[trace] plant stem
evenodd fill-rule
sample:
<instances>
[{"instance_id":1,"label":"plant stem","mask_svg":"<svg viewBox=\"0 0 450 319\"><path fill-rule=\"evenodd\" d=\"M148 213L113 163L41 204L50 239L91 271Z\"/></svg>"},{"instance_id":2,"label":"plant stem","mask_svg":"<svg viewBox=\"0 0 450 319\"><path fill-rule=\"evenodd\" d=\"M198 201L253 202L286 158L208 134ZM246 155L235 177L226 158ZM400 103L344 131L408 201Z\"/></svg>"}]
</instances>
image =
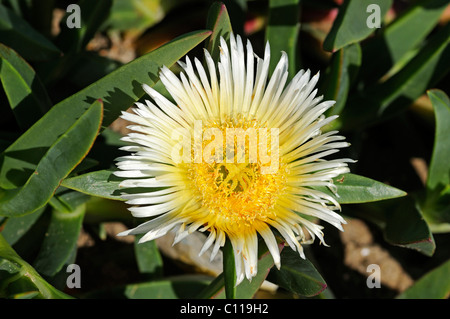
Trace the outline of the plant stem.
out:
<instances>
[{"instance_id":1,"label":"plant stem","mask_svg":"<svg viewBox=\"0 0 450 319\"><path fill-rule=\"evenodd\" d=\"M227 238L223 251L223 270L225 286L225 295L227 299L236 299L236 272L234 254L232 245L230 240Z\"/></svg>"}]
</instances>

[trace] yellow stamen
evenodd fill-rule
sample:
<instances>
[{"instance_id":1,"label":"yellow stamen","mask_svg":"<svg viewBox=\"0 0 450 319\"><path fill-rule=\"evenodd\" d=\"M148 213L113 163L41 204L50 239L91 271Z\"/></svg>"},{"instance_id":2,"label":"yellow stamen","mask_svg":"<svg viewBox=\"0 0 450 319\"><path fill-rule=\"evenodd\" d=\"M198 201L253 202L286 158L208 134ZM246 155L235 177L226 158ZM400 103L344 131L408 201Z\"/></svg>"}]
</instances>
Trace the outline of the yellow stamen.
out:
<instances>
[{"instance_id":1,"label":"yellow stamen","mask_svg":"<svg viewBox=\"0 0 450 319\"><path fill-rule=\"evenodd\" d=\"M263 165L259 159L254 163L249 162L249 151L250 141L245 139L245 162L237 158L238 152L234 152L234 160L225 157L225 149L223 162L217 163L198 162L186 164L189 182L195 195L209 213L206 223L229 234L232 233L236 234L241 232L246 228L254 226L254 221L264 221L275 218L276 214L274 207L279 196L284 190L287 177L287 168L280 158L276 158L279 162L279 170L273 174L262 174L260 169ZM242 128L244 132L249 127L257 129L263 127L255 120L247 121L241 115L233 119L228 119L222 122L212 121L202 129L219 128L223 133L223 140L226 147L233 147L237 145L235 140L234 145L226 145L225 128ZM204 148L209 141L203 141Z\"/></svg>"}]
</instances>

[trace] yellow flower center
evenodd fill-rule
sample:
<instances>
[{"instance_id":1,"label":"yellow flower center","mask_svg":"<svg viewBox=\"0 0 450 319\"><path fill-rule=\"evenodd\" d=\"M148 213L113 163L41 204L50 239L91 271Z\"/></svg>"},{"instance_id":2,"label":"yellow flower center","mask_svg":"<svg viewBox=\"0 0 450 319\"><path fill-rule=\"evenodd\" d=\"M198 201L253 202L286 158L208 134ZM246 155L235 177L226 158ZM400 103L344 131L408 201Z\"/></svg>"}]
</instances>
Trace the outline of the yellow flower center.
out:
<instances>
[{"instance_id":1,"label":"yellow flower center","mask_svg":"<svg viewBox=\"0 0 450 319\"><path fill-rule=\"evenodd\" d=\"M255 221L264 221L275 218L276 214L274 209L278 196L283 192L287 177L287 170L286 166L273 151L270 146L272 137L263 139L260 134L270 131L255 120L247 121L240 116L219 122L210 121L203 129L203 138L208 129L220 129L222 136L222 143L220 143L220 136L202 141L203 150L212 153L203 155L203 160L190 162L187 168L189 181L195 195L201 203L202 207L208 211L208 223L213 226L229 233L242 231L244 227L250 227L255 226ZM208 147L212 140L223 145L223 156L215 149ZM274 164L277 160L277 172L265 173L263 168ZM215 161L204 161L208 154ZM230 131L234 134L230 138ZM269 157L271 162L266 162ZM252 154L257 156L252 158Z\"/></svg>"}]
</instances>

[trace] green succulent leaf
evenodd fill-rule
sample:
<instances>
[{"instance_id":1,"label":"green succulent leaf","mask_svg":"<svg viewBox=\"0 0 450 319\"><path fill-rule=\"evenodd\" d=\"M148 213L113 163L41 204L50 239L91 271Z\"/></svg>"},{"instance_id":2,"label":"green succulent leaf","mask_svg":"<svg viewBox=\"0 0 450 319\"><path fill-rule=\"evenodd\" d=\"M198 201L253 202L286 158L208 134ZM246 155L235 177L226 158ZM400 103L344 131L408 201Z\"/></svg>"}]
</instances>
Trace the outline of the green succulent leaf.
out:
<instances>
[{"instance_id":1,"label":"green succulent leaf","mask_svg":"<svg viewBox=\"0 0 450 319\"><path fill-rule=\"evenodd\" d=\"M432 30L437 24L442 13L448 4L448 0L422 0L416 2L405 12L382 30L382 32L368 41L363 47L363 66L361 76L367 83L374 83L389 70L397 65L421 44ZM373 63L375 59L378 63Z\"/></svg>"},{"instance_id":2,"label":"green succulent leaf","mask_svg":"<svg viewBox=\"0 0 450 319\"><path fill-rule=\"evenodd\" d=\"M54 195L48 203L55 209L60 211L69 213L75 210L79 206L86 203L91 198L88 195L62 187L59 187L56 191Z\"/></svg>"},{"instance_id":3,"label":"green succulent leaf","mask_svg":"<svg viewBox=\"0 0 450 319\"><path fill-rule=\"evenodd\" d=\"M214 2L211 6L208 12L206 24L207 29L213 30L212 31L211 35L205 46L205 47L210 53L212 58L216 61L218 60L219 56L220 37L222 37L226 40L228 40L230 35L233 31L232 27L226 6L220 2Z\"/></svg>"},{"instance_id":4,"label":"green succulent leaf","mask_svg":"<svg viewBox=\"0 0 450 319\"><path fill-rule=\"evenodd\" d=\"M299 254L291 249L284 249L281 254L281 265L280 270L272 269L270 276L270 280L291 292L304 297L312 297L318 295L328 287L324 280L314 266L309 260L303 259L299 256Z\"/></svg>"},{"instance_id":5,"label":"green succulent leaf","mask_svg":"<svg viewBox=\"0 0 450 319\"><path fill-rule=\"evenodd\" d=\"M63 186L89 195L116 200L123 200L120 196L121 194L119 185L124 179L117 177L113 174L114 170L100 170L69 178L62 181L61 186Z\"/></svg>"},{"instance_id":6,"label":"green succulent leaf","mask_svg":"<svg viewBox=\"0 0 450 319\"><path fill-rule=\"evenodd\" d=\"M1 0L2 4L9 8L20 17L27 20L35 29L47 37L50 37L52 24L53 12L55 8L55 4L56 0L19 0L21 1L13 0Z\"/></svg>"},{"instance_id":7,"label":"green succulent leaf","mask_svg":"<svg viewBox=\"0 0 450 319\"><path fill-rule=\"evenodd\" d=\"M198 275L183 275L179 276L175 276L162 279L130 284L125 286L118 286L103 290L96 291L87 295L88 298L134 299L190 299L204 289L211 281L209 277Z\"/></svg>"},{"instance_id":8,"label":"green succulent leaf","mask_svg":"<svg viewBox=\"0 0 450 319\"><path fill-rule=\"evenodd\" d=\"M59 49L43 35L35 30L29 23L21 18L13 11L2 4L0 4L0 38L2 43L10 47L19 53L25 60L36 61L46 60L57 57L60 55Z\"/></svg>"},{"instance_id":9,"label":"green succulent leaf","mask_svg":"<svg viewBox=\"0 0 450 319\"><path fill-rule=\"evenodd\" d=\"M155 240L140 243L138 242L142 235L137 235L135 239L134 250L138 267L140 273L152 278L158 278L162 277L163 273L163 260Z\"/></svg>"},{"instance_id":10,"label":"green succulent leaf","mask_svg":"<svg viewBox=\"0 0 450 319\"><path fill-rule=\"evenodd\" d=\"M431 256L434 254L436 246L433 235L428 225L417 206L417 204L413 198L409 196L400 199L392 206L390 210L385 213L385 223L384 234L386 241L391 244L416 250L427 256Z\"/></svg>"},{"instance_id":11,"label":"green succulent leaf","mask_svg":"<svg viewBox=\"0 0 450 319\"><path fill-rule=\"evenodd\" d=\"M408 194L403 191L396 188L363 176L350 173L348 173L332 179L336 188L337 195L332 192L327 188L323 187L316 187L316 188L328 194L336 199L341 204L351 204L371 202L406 196Z\"/></svg>"},{"instance_id":12,"label":"green succulent leaf","mask_svg":"<svg viewBox=\"0 0 450 319\"><path fill-rule=\"evenodd\" d=\"M286 52L289 62L289 74L291 78L297 73L297 61L298 57L297 50L298 35L300 30L299 16L300 8L300 0L271 0L269 2L268 25L266 29L266 40L270 43L272 54L270 68L271 72L274 70L281 56L281 51Z\"/></svg>"},{"instance_id":13,"label":"green succulent leaf","mask_svg":"<svg viewBox=\"0 0 450 319\"><path fill-rule=\"evenodd\" d=\"M67 265L69 260L77 246L77 242L81 228L85 212L85 205L81 205L71 212L62 212L57 210L53 210L49 226L42 244L40 251L33 264L34 268L40 273L46 276L51 277L61 270L66 263Z\"/></svg>"},{"instance_id":14,"label":"green succulent leaf","mask_svg":"<svg viewBox=\"0 0 450 319\"><path fill-rule=\"evenodd\" d=\"M108 199L99 197L90 197L89 201L86 202L86 213L85 217L84 222L90 224L100 224L106 222L115 222L119 221L123 222L127 224L132 223L134 219L128 210L128 205L121 201L113 200Z\"/></svg>"},{"instance_id":15,"label":"green succulent leaf","mask_svg":"<svg viewBox=\"0 0 450 319\"><path fill-rule=\"evenodd\" d=\"M106 23L114 30L132 32L138 34L143 33L146 29L151 27L159 22L173 9L177 6L186 4L195 0L140 0L126 1L114 0L111 10L111 14Z\"/></svg>"},{"instance_id":16,"label":"green succulent leaf","mask_svg":"<svg viewBox=\"0 0 450 319\"><path fill-rule=\"evenodd\" d=\"M346 103L349 91L353 84L361 64L361 49L358 43L354 43L342 48L333 54L328 69L326 70L325 79L322 85L321 92L324 92L324 100L333 100L337 102L330 110L329 115L333 115L341 113Z\"/></svg>"},{"instance_id":17,"label":"green succulent leaf","mask_svg":"<svg viewBox=\"0 0 450 319\"><path fill-rule=\"evenodd\" d=\"M169 67L202 41L209 36L210 31L199 31L182 36L163 46L123 66L75 94L58 103L43 117L3 152L0 171L0 187L8 189L22 185L28 178L30 173L35 170L37 164L51 145L76 121L95 100L102 98L104 105L103 127L107 127L119 116L121 112L127 109L144 95L142 84L146 83L152 87L158 80L158 73L161 66L165 65ZM33 154L28 154L27 160L20 160L20 154L29 149L33 149ZM11 175L12 171L22 172L20 174Z\"/></svg>"},{"instance_id":18,"label":"green succulent leaf","mask_svg":"<svg viewBox=\"0 0 450 319\"><path fill-rule=\"evenodd\" d=\"M7 242L0 232L0 298L15 298L58 299L71 299L72 297L58 290L52 286L40 276L38 272L18 255Z\"/></svg>"},{"instance_id":19,"label":"green succulent leaf","mask_svg":"<svg viewBox=\"0 0 450 319\"><path fill-rule=\"evenodd\" d=\"M0 43L0 79L12 110L21 129L25 131L40 118L51 108L52 104L48 96L45 88L39 78L29 64L24 60L13 50Z\"/></svg>"},{"instance_id":20,"label":"green succulent leaf","mask_svg":"<svg viewBox=\"0 0 450 319\"><path fill-rule=\"evenodd\" d=\"M434 110L435 118L435 135L433 151L427 177L426 190L418 196L417 200L419 205L420 210L429 224L433 232L448 232L450 228L450 165L449 161L450 151L450 125L450 101L447 95L443 91L435 89L427 91Z\"/></svg>"},{"instance_id":21,"label":"green succulent leaf","mask_svg":"<svg viewBox=\"0 0 450 319\"><path fill-rule=\"evenodd\" d=\"M176 278L172 278L144 283L128 285L125 289L124 294L128 299L168 299L189 298L198 293L208 285L209 280L205 278L200 278L183 276Z\"/></svg>"},{"instance_id":22,"label":"green succulent leaf","mask_svg":"<svg viewBox=\"0 0 450 319\"><path fill-rule=\"evenodd\" d=\"M35 223L45 210L46 207L43 207L30 214L18 217L9 217L4 224L1 233L6 241L11 245L14 245Z\"/></svg>"},{"instance_id":23,"label":"green succulent leaf","mask_svg":"<svg viewBox=\"0 0 450 319\"><path fill-rule=\"evenodd\" d=\"M446 63L450 58L450 23L439 30L430 40L428 44L399 72L394 76L374 90L373 94L378 94L377 104L379 103L378 115L388 116L396 113L402 110L419 97L428 89L432 87L444 76L450 71L450 65ZM373 97L369 95L369 99Z\"/></svg>"},{"instance_id":24,"label":"green succulent leaf","mask_svg":"<svg viewBox=\"0 0 450 319\"><path fill-rule=\"evenodd\" d=\"M64 53L57 61L53 60L38 66L37 70L46 85L52 85L62 78L72 78L73 74L77 72L77 65L89 41L94 37L95 33L101 31L100 27L104 23L108 16L112 4L112 0L93 1L83 0L76 4L76 8L68 6L66 14L61 20L60 25L60 32L54 41ZM69 27L69 23L79 20L79 25L75 27Z\"/></svg>"},{"instance_id":25,"label":"green succulent leaf","mask_svg":"<svg viewBox=\"0 0 450 319\"><path fill-rule=\"evenodd\" d=\"M61 182L77 165L86 156L95 140L99 131L103 112L103 106L101 101L96 101L92 105L74 124L51 145L23 187L4 191L3 197L0 200L0 215L7 216L20 216L31 213L44 206L51 198ZM34 151L32 148L25 148L23 152L22 156L27 156Z\"/></svg>"},{"instance_id":26,"label":"green succulent leaf","mask_svg":"<svg viewBox=\"0 0 450 319\"><path fill-rule=\"evenodd\" d=\"M416 281L413 286L412 286L396 297L399 299L447 299L450 295L450 259L441 265L427 273Z\"/></svg>"},{"instance_id":27,"label":"green succulent leaf","mask_svg":"<svg viewBox=\"0 0 450 319\"><path fill-rule=\"evenodd\" d=\"M436 123L435 138L432 157L427 180L427 187L430 192L438 188L443 189L450 184L450 103L450 99L442 90L429 90L428 95L434 108Z\"/></svg>"},{"instance_id":28,"label":"green succulent leaf","mask_svg":"<svg viewBox=\"0 0 450 319\"><path fill-rule=\"evenodd\" d=\"M334 52L347 45L361 41L373 33L378 28L372 28L368 21L372 22L372 15L380 16L380 23L392 4L392 0L362 0L358 1L344 1L334 22L332 28L325 39L323 46L325 50Z\"/></svg>"},{"instance_id":29,"label":"green succulent leaf","mask_svg":"<svg viewBox=\"0 0 450 319\"><path fill-rule=\"evenodd\" d=\"M91 52L83 52L79 54L78 59L71 70L70 69L71 75L69 81L78 87L86 87L91 84L112 72L124 64L120 62Z\"/></svg>"},{"instance_id":30,"label":"green succulent leaf","mask_svg":"<svg viewBox=\"0 0 450 319\"><path fill-rule=\"evenodd\" d=\"M373 124L405 110L409 105L423 94L428 89L432 87L449 72L450 66L447 62L450 58L450 24L447 24L438 31L430 40L427 45L420 50L414 58L410 61L397 73L386 81L382 83L372 86L360 93L349 99L347 106L341 116L338 120L341 124L343 129L348 130L354 129L369 124Z\"/></svg>"},{"instance_id":31,"label":"green succulent leaf","mask_svg":"<svg viewBox=\"0 0 450 319\"><path fill-rule=\"evenodd\" d=\"M69 16L73 15L73 13L68 11L61 21L61 30L57 40L60 48L65 52L77 52L83 49L99 29L103 22L108 18L113 1L109 0L96 1L82 0L77 4L80 9L80 27L68 28L66 24Z\"/></svg>"}]
</instances>

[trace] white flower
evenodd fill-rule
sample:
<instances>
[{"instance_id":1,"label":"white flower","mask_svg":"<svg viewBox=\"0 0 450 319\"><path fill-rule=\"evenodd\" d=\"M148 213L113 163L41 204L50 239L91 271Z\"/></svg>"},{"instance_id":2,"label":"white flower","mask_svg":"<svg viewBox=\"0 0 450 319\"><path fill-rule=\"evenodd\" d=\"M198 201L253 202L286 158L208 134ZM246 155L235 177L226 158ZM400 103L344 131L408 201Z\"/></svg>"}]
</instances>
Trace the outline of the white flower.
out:
<instances>
[{"instance_id":1,"label":"white flower","mask_svg":"<svg viewBox=\"0 0 450 319\"><path fill-rule=\"evenodd\" d=\"M184 72L178 77L166 67L161 68L160 78L172 98L172 102L144 83L143 88L153 100L137 104L132 113L123 113L123 118L136 124L129 127L134 131L122 139L131 145L121 148L132 153L118 159L116 176L127 178L120 185L124 188L140 187L149 189L138 194L123 194L134 217L151 218L142 224L118 235L145 234L140 242L152 240L166 234L170 229L178 228L175 243L196 230L209 234L199 254L212 247L212 259L228 237L234 249L238 284L246 277L249 281L257 272L258 234L263 238L272 256L276 266L280 268L280 253L273 230L277 230L287 244L304 258L302 244L306 238L318 238L324 244L322 227L310 220L320 219L342 230L343 219L336 211L341 208L334 198L312 187L323 186L335 189L331 179L349 171L347 164L351 159L325 160L325 157L348 145L336 130L322 134L321 128L332 121L336 116L325 118L323 114L333 105L335 101L322 101L315 88L319 75L311 76L309 71L299 71L288 84L288 58L284 52L270 79L269 74L270 47L267 42L263 59L256 57L248 40L245 51L241 38L231 35L229 44L221 38L220 61L216 64L205 49L205 68L198 59L179 62ZM228 140L230 132L235 135Z\"/></svg>"}]
</instances>

